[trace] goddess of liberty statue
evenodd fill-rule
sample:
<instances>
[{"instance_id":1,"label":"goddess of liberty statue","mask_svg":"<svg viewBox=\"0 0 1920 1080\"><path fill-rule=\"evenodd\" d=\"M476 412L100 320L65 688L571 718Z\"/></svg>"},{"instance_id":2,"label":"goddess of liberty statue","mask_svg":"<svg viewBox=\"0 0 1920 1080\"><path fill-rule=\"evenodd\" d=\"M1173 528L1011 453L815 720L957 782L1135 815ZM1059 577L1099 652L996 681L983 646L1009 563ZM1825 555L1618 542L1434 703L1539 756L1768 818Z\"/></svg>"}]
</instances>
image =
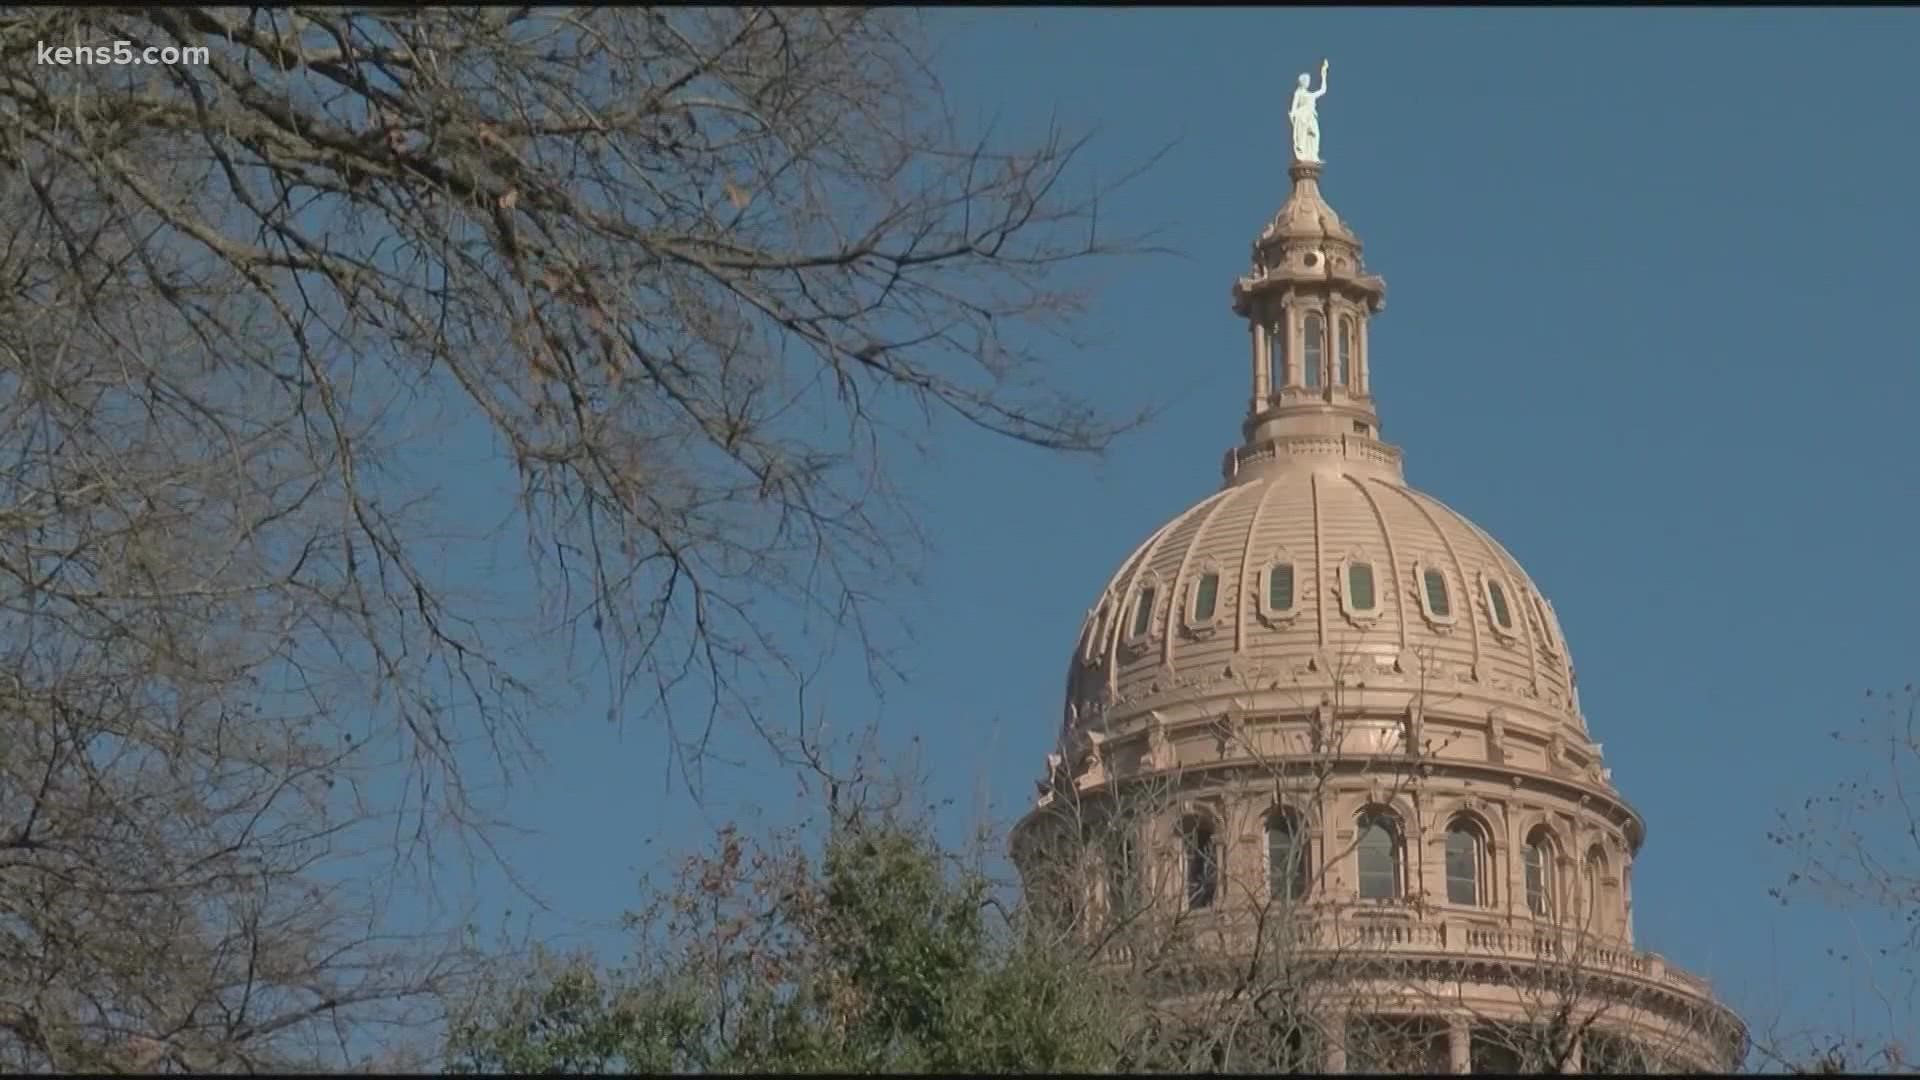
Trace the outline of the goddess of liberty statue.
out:
<instances>
[{"instance_id":1,"label":"goddess of liberty statue","mask_svg":"<svg viewBox=\"0 0 1920 1080\"><path fill-rule=\"evenodd\" d=\"M1309 90L1311 80L1309 74L1300 74L1288 113L1292 129L1292 152L1294 161L1317 164L1321 162L1319 155L1320 134L1317 116L1317 100L1327 92L1327 61L1323 59L1320 69L1320 89Z\"/></svg>"}]
</instances>

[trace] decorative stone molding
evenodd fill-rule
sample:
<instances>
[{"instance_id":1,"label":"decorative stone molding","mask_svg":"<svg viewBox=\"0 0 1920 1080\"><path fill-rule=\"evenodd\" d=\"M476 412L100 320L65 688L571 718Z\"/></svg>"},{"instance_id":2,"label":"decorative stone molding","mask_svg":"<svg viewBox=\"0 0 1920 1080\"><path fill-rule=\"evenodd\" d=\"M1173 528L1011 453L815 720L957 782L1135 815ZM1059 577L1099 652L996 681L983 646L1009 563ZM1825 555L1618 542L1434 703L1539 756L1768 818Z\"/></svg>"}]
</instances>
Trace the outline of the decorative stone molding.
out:
<instances>
[{"instance_id":1,"label":"decorative stone molding","mask_svg":"<svg viewBox=\"0 0 1920 1080\"><path fill-rule=\"evenodd\" d=\"M1575 770L1569 759L1564 738L1559 732L1554 732L1549 738L1547 751L1549 770L1557 774L1566 774Z\"/></svg>"},{"instance_id":2,"label":"decorative stone molding","mask_svg":"<svg viewBox=\"0 0 1920 1080\"><path fill-rule=\"evenodd\" d=\"M1148 725L1146 730L1147 760L1149 767L1158 770L1173 768L1176 763L1173 747L1166 733L1163 719L1158 712L1149 712L1148 717Z\"/></svg>"}]
</instances>

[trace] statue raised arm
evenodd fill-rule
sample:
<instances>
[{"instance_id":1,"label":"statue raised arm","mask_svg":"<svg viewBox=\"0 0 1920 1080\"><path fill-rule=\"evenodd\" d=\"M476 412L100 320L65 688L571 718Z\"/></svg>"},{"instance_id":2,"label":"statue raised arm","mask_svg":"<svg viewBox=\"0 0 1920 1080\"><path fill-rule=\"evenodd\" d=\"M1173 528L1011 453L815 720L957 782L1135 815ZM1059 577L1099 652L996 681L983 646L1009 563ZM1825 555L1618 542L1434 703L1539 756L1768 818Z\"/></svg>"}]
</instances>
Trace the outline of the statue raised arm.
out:
<instances>
[{"instance_id":1,"label":"statue raised arm","mask_svg":"<svg viewBox=\"0 0 1920 1080\"><path fill-rule=\"evenodd\" d=\"M1300 74L1288 113L1292 129L1292 148L1294 161L1319 164L1319 127L1317 117L1317 100L1327 92L1328 62L1323 59L1320 71L1320 86L1317 91L1310 89L1311 79L1310 74Z\"/></svg>"}]
</instances>

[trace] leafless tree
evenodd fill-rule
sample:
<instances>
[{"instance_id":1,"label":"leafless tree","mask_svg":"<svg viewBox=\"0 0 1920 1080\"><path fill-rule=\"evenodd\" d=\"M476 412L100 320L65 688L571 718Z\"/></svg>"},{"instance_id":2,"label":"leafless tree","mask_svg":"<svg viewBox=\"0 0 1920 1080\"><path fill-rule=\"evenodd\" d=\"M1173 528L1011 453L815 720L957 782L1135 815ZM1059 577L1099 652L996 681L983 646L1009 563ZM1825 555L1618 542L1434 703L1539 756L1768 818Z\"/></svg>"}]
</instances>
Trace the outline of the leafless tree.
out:
<instances>
[{"instance_id":1,"label":"leafless tree","mask_svg":"<svg viewBox=\"0 0 1920 1080\"><path fill-rule=\"evenodd\" d=\"M0 1068L287 1068L362 1059L373 1021L404 1022L460 969L453 952L394 937L367 861L451 835L486 840L491 787L539 747L529 710L564 708L524 656L547 633L592 646L625 711L661 720L686 765L722 719L785 738L758 706L769 679L805 675L844 636L885 667L876 591L911 568L915 539L886 462L942 414L1045 448L1094 451L1120 428L1048 381L1050 348L1076 313L1075 261L1127 248L1097 228L1098 194L1072 195L1076 141L1054 130L1017 149L964 135L928 65L914 14L854 9L271 9L266 8L8 9L0 22L0 703ZM63 67L35 62L39 44L207 47L207 64ZM535 606L477 588L494 535L519 536L538 582ZM504 523L464 520L494 480L513 508ZM464 501L428 483L435 472L480 490Z\"/></svg>"},{"instance_id":2,"label":"leafless tree","mask_svg":"<svg viewBox=\"0 0 1920 1080\"><path fill-rule=\"evenodd\" d=\"M1799 806L1781 813L1768 838L1792 860L1793 870L1773 894L1778 902L1817 905L1834 916L1830 924L1841 932L1828 946L1828 956L1842 966L1861 1002L1841 1026L1782 1017L1769 1022L1755 1044L1763 1059L1777 1066L1814 1072L1907 1071L1912 1067L1907 1057L1917 1021L1916 991L1920 991L1920 806L1920 690L1909 684L1895 692L1868 692L1866 710L1851 727L1828 732L1846 756L1845 772L1825 790L1808 795Z\"/></svg>"}]
</instances>

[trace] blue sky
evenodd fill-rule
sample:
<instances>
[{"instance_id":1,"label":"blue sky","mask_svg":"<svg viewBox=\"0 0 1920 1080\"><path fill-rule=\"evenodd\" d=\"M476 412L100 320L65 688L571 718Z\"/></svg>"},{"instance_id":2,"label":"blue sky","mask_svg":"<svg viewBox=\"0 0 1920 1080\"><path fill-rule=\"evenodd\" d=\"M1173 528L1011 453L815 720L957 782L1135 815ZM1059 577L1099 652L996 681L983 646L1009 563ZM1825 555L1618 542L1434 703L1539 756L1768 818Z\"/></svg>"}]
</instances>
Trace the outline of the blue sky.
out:
<instances>
[{"instance_id":1,"label":"blue sky","mask_svg":"<svg viewBox=\"0 0 1920 1080\"><path fill-rule=\"evenodd\" d=\"M1098 128L1088 165L1110 177L1172 140L1172 152L1107 209L1119 228L1155 226L1178 255L1105 264L1086 328L1095 347L1060 357L1060 377L1118 410L1153 403L1163 414L1100 461L1061 459L944 425L935 461L903 464L936 547L923 582L892 597L914 626L906 679L877 701L854 664L838 665L811 699L847 731L873 720L893 749L918 748L958 818L1007 820L1023 811L1058 722L1065 665L1084 611L1120 560L1157 525L1213 490L1245 405L1246 331L1227 303L1252 238L1287 193L1285 101L1295 75L1331 57L1331 92L1321 103L1325 196L1365 241L1368 265L1389 282L1389 308L1373 322L1374 381L1387 438L1405 449L1408 479L1474 519L1513 551L1556 605L1581 674L1582 702L1619 785L1651 824L1634 880L1639 943L1705 976L1757 1020L1777 1010L1843 1012L1853 979L1821 952L1853 932L1832 914L1769 899L1787 868L1765 839L1775 812L1838 780L1847 764L1826 734L1862 714L1863 693L1920 677L1920 565L1912 538L1920 529L1920 376L1909 315L1920 276L1920 12L1909 10L1166 9L946 11L940 69L963 116ZM603 704L550 719L547 767L514 794L513 818L537 832L507 850L551 905L536 928L609 944L605 923L634 901L637 877L728 819L775 820L792 813L793 789L762 768L716 771L704 806L663 785L659 735L606 723ZM489 877L482 897L491 908L518 905Z\"/></svg>"}]
</instances>

